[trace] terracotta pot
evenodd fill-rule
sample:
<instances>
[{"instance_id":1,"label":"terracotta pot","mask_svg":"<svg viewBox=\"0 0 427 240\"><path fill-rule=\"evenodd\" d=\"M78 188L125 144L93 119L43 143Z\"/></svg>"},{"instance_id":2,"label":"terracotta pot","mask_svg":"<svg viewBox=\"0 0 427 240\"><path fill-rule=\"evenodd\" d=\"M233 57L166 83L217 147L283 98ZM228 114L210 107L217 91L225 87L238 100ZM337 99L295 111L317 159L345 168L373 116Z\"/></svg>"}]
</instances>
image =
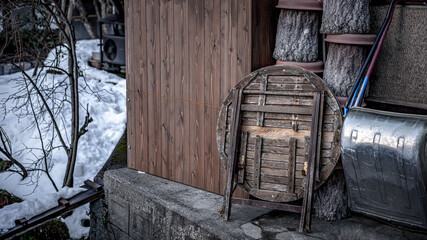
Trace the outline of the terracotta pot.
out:
<instances>
[{"instance_id":1,"label":"terracotta pot","mask_svg":"<svg viewBox=\"0 0 427 240\"><path fill-rule=\"evenodd\" d=\"M323 0L279 0L278 4L276 8L286 9L299 10L318 11L322 11L323 9Z\"/></svg>"},{"instance_id":2,"label":"terracotta pot","mask_svg":"<svg viewBox=\"0 0 427 240\"><path fill-rule=\"evenodd\" d=\"M324 40L326 42L341 44L358 45L373 45L377 36L373 34L328 34Z\"/></svg>"},{"instance_id":3,"label":"terracotta pot","mask_svg":"<svg viewBox=\"0 0 427 240\"><path fill-rule=\"evenodd\" d=\"M323 73L324 65L322 61L310 62L293 62L277 60L276 63L276 65L287 65L300 67L304 69L308 70L314 73Z\"/></svg>"}]
</instances>

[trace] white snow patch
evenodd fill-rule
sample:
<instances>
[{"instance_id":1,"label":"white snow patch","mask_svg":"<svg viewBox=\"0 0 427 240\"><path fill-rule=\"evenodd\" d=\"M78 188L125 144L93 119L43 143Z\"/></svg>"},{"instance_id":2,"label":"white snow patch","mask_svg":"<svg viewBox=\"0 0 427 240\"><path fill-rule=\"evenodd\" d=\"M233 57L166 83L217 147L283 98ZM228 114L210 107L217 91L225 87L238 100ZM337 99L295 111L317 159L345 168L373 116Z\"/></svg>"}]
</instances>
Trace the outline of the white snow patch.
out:
<instances>
[{"instance_id":1,"label":"white snow patch","mask_svg":"<svg viewBox=\"0 0 427 240\"><path fill-rule=\"evenodd\" d=\"M70 237L74 239L79 239L83 236L88 236L90 228L88 227L82 227L81 224L81 220L84 219L89 218L89 204L86 204L82 206L81 207L74 210L72 215L63 219L60 220L65 223L66 223L67 226L70 234Z\"/></svg>"},{"instance_id":2,"label":"white snow patch","mask_svg":"<svg viewBox=\"0 0 427 240\"><path fill-rule=\"evenodd\" d=\"M104 164L120 138L125 128L126 118L126 81L116 75L90 67L87 63L93 51L99 51L98 40L83 40L77 42L76 48L79 67L83 76L79 78L80 87L87 89L79 94L81 106L80 111L80 125L84 124L85 108L89 103L89 112L94 121L89 124L88 132L81 137L79 142L77 160L74 178L74 188L65 188L56 193L51 183L45 174L41 175L36 186L29 184L29 179L22 180L18 174L0 173L0 189L4 189L24 200L23 202L10 205L0 209L0 233L14 226L14 220L24 217L29 218L57 205L57 200L61 197L68 198L78 193L84 180L89 179L93 180L94 177ZM4 112L0 110L0 125L5 129L11 140L14 152L27 146L40 147L37 130L33 128L28 128L34 120L30 117L18 117L14 114L8 114L4 117ZM67 162L67 158L63 149L59 148L53 151L51 163L52 169L50 173L57 186L61 188ZM81 227L80 222L81 218L87 217L88 205L74 211L73 215L64 220L70 230L71 237L79 238L88 234L88 228ZM13 74L0 76L0 101L17 91L17 81L22 78L22 73ZM71 115L69 111L70 107L65 105L64 111L59 114L65 120L64 124L60 123L63 135L69 139L69 132ZM25 165L30 163L33 156L26 151L15 157ZM68 55L65 51L59 55L61 68L67 68L67 59ZM65 75L47 74L44 70L43 74L50 80L61 80ZM56 51L51 51L45 62L53 60ZM27 73L31 76L34 69L28 69ZM8 109L13 105L7 104ZM54 144L59 145L59 140Z\"/></svg>"}]
</instances>

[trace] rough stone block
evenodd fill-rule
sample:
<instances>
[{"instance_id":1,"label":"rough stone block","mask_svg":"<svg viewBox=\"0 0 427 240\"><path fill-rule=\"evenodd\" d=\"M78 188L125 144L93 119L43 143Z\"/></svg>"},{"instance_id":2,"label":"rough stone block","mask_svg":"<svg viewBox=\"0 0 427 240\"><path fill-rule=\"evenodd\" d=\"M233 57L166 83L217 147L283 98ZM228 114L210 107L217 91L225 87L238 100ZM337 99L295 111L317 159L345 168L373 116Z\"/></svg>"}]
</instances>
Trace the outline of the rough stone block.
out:
<instances>
[{"instance_id":1,"label":"rough stone block","mask_svg":"<svg viewBox=\"0 0 427 240\"><path fill-rule=\"evenodd\" d=\"M111 223L120 229L127 234L128 234L129 224L129 203L123 198L115 194L110 194L108 198L108 203L110 219Z\"/></svg>"},{"instance_id":2,"label":"rough stone block","mask_svg":"<svg viewBox=\"0 0 427 240\"><path fill-rule=\"evenodd\" d=\"M423 6L402 6L398 5L395 10L392 21L371 78L369 96L389 101L399 101L411 103L427 104L427 83L425 74L427 73L427 47L426 43L427 29L427 7ZM386 14L387 10L387 6L374 6L371 8L372 24L374 33L378 32Z\"/></svg>"}]
</instances>

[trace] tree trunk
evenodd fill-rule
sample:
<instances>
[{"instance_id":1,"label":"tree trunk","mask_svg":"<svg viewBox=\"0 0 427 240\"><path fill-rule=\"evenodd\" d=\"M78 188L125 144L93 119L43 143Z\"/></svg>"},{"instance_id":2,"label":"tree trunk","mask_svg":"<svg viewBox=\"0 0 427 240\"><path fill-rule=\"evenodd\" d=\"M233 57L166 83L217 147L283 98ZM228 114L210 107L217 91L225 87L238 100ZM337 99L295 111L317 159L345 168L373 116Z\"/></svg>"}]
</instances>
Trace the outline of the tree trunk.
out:
<instances>
[{"instance_id":1,"label":"tree trunk","mask_svg":"<svg viewBox=\"0 0 427 240\"><path fill-rule=\"evenodd\" d=\"M365 33L369 33L370 27L369 0L324 0L323 5L323 10L322 23L321 27L320 32L324 34L332 34Z\"/></svg>"},{"instance_id":2,"label":"tree trunk","mask_svg":"<svg viewBox=\"0 0 427 240\"><path fill-rule=\"evenodd\" d=\"M359 73L368 54L368 50L365 46L361 46L342 44L329 43L328 53L324 71L323 79L328 86L336 96L348 97L350 93L354 83Z\"/></svg>"},{"instance_id":3,"label":"tree trunk","mask_svg":"<svg viewBox=\"0 0 427 240\"><path fill-rule=\"evenodd\" d=\"M318 32L319 20L318 13L311 11L288 10L284 9L280 13L277 30L275 50L274 51L273 56L276 60L299 62L314 62L318 60Z\"/></svg>"},{"instance_id":4,"label":"tree trunk","mask_svg":"<svg viewBox=\"0 0 427 240\"><path fill-rule=\"evenodd\" d=\"M313 217L319 219L325 220L332 221L343 219L351 215L348 208L347 199L348 198L345 183L344 175L342 170L335 170L327 181L318 190L314 192L313 207Z\"/></svg>"}]
</instances>

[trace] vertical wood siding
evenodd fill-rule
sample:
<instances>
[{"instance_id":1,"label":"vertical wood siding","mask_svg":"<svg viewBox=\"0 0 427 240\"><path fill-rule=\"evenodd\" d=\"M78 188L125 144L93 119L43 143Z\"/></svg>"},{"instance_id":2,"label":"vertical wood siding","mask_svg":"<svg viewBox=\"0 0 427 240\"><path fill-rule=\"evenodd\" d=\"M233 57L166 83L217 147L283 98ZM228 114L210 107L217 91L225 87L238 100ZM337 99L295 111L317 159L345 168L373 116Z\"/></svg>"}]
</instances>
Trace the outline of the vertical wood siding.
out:
<instances>
[{"instance_id":1,"label":"vertical wood siding","mask_svg":"<svg viewBox=\"0 0 427 240\"><path fill-rule=\"evenodd\" d=\"M237 82L254 69L272 63L271 55L275 32L276 22L269 22L269 18L276 16L268 12L274 9L275 1L234 0L125 0L125 9L127 69L127 123L129 148L128 153L128 167L217 193L222 193L225 173L220 161L216 143L216 134L217 116L222 102ZM253 50L253 44L264 51ZM265 21L254 19L267 16Z\"/></svg>"}]
</instances>

